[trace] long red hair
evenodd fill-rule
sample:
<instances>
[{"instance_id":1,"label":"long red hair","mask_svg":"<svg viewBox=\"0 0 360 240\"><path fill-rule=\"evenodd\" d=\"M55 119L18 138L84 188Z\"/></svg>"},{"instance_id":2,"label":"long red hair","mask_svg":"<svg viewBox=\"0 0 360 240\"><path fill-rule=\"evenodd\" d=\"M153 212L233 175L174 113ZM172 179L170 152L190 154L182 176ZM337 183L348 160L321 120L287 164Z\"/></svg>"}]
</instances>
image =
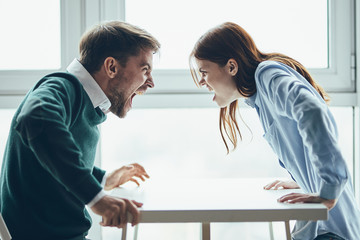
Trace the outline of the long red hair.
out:
<instances>
[{"instance_id":1,"label":"long red hair","mask_svg":"<svg viewBox=\"0 0 360 240\"><path fill-rule=\"evenodd\" d=\"M199 79L198 72L193 63L194 58L201 60L208 60L218 64L221 67L225 66L229 59L234 58L238 64L238 71L235 77L235 83L240 94L245 97L249 97L256 93L255 75L255 71L259 63L266 60L271 60L280 62L289 66L298 72L316 89L324 100L328 103L329 99L327 94L321 86L317 84L305 67L297 61L283 54L277 53L270 53L266 54L259 51L250 35L241 27L234 23L226 22L205 33L196 43L189 59L191 73L195 82L199 87ZM222 138L229 154L229 147L225 138L225 134L233 146L233 151L236 147L238 138L242 139L241 133L238 125L236 116L238 107L238 99L228 106L221 108L220 113L219 125Z\"/></svg>"}]
</instances>

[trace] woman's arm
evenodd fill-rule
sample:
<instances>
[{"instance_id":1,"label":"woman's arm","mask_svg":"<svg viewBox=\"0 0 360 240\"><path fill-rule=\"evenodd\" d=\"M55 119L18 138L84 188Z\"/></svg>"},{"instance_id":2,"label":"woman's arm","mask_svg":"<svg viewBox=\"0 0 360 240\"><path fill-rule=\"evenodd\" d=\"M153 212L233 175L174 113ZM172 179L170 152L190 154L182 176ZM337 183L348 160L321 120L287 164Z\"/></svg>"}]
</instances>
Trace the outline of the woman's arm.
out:
<instances>
[{"instance_id":1,"label":"woman's arm","mask_svg":"<svg viewBox=\"0 0 360 240\"><path fill-rule=\"evenodd\" d=\"M277 63L269 65L264 65L257 73L257 81L258 91L267 98L271 105L275 114L294 120L297 124L297 129L302 139L304 150L309 153L309 162L306 164L311 164L321 179L319 190L319 198L330 200L337 199L341 193L345 184L349 178L347 167L338 145L337 133L337 129L335 121L327 105L313 87L306 82L300 79L288 69Z\"/></svg>"}]
</instances>

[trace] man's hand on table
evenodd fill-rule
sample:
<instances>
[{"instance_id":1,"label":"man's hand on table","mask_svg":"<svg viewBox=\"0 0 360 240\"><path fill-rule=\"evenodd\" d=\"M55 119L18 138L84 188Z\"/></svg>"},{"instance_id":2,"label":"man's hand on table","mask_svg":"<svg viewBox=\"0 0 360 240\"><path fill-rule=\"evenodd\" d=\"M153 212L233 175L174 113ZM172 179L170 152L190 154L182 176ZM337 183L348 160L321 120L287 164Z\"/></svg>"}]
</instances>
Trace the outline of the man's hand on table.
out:
<instances>
[{"instance_id":1,"label":"man's hand on table","mask_svg":"<svg viewBox=\"0 0 360 240\"><path fill-rule=\"evenodd\" d=\"M149 176L146 172L145 169L139 164L135 163L133 164L127 165L120 168L114 171L110 174L107 177L106 182L104 188L106 190L110 190L123 184L129 181L131 181L135 183L139 186L139 182L135 179L135 177L139 178L143 181L145 181L145 178L149 178Z\"/></svg>"},{"instance_id":2,"label":"man's hand on table","mask_svg":"<svg viewBox=\"0 0 360 240\"><path fill-rule=\"evenodd\" d=\"M108 226L121 228L125 226L128 220L127 216L129 212L132 216L132 220L131 222L133 226L139 223L140 219L140 213L138 207L141 207L143 204L135 201L121 198L114 197L106 195L98 201L95 205L90 208L96 214L102 216L102 222L99 224L103 226Z\"/></svg>"}]
</instances>

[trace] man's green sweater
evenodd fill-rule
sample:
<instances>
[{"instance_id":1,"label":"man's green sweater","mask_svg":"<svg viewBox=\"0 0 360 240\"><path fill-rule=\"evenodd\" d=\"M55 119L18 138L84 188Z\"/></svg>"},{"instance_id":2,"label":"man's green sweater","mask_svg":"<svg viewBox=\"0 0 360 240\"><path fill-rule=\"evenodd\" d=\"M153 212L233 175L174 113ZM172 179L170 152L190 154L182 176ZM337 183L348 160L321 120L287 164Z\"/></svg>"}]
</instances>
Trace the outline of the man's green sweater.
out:
<instances>
[{"instance_id":1,"label":"man's green sweater","mask_svg":"<svg viewBox=\"0 0 360 240\"><path fill-rule=\"evenodd\" d=\"M79 81L73 75L66 73L55 73L42 78L27 95L17 110L13 119L4 155L4 159L2 167L0 191L1 191L0 210L14 240L21 239L49 239L53 240L62 239L80 240L84 239L91 224L91 219L84 205L91 201L102 188L100 183L104 175L104 171L93 166L99 135L97 125L105 121L106 117L99 108L94 108L90 99Z\"/></svg>"}]
</instances>

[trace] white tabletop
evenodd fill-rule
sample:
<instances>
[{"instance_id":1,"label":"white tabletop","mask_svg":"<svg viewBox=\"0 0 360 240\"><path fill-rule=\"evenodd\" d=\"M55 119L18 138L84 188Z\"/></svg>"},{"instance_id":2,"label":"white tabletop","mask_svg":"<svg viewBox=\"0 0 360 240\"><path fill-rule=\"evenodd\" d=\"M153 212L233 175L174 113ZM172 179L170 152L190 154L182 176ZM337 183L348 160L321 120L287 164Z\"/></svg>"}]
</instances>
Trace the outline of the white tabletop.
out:
<instances>
[{"instance_id":1,"label":"white tabletop","mask_svg":"<svg viewBox=\"0 0 360 240\"><path fill-rule=\"evenodd\" d=\"M142 216L141 223L211 222L256 222L302 220L327 220L327 208L321 204L290 204L277 202L278 198L288 193L297 192L301 190L264 190L263 187L271 180L267 179L247 179L239 179L188 179L184 180L160 179L149 179L139 187L132 183L128 183L123 186L112 191L111 195L132 199L145 203L141 209Z\"/></svg>"}]
</instances>

